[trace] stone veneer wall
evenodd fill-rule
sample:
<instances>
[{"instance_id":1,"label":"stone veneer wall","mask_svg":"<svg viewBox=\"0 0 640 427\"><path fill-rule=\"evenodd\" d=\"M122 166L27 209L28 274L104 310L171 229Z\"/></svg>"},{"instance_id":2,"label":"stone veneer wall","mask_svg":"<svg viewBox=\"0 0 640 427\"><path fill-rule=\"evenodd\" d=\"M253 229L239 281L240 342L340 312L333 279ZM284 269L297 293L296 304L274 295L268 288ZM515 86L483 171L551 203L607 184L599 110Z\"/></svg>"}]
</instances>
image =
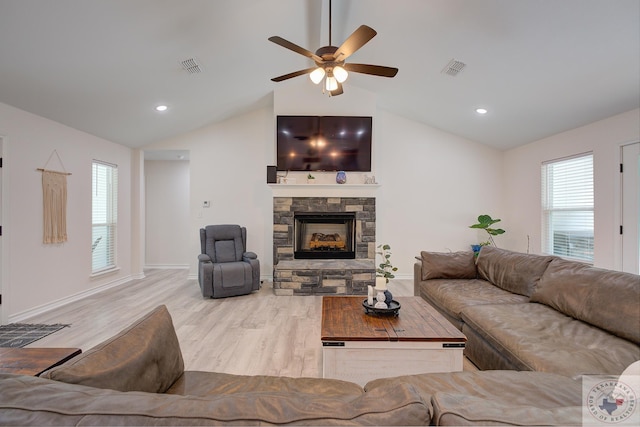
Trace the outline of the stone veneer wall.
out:
<instances>
[{"instance_id":1,"label":"stone veneer wall","mask_svg":"<svg viewBox=\"0 0 640 427\"><path fill-rule=\"evenodd\" d=\"M367 285L375 285L375 198L365 197L274 197L273 237L274 245L274 292L278 295L312 295L323 294L363 295L367 293ZM355 233L355 260L294 260L294 216L295 212L356 212Z\"/></svg>"}]
</instances>

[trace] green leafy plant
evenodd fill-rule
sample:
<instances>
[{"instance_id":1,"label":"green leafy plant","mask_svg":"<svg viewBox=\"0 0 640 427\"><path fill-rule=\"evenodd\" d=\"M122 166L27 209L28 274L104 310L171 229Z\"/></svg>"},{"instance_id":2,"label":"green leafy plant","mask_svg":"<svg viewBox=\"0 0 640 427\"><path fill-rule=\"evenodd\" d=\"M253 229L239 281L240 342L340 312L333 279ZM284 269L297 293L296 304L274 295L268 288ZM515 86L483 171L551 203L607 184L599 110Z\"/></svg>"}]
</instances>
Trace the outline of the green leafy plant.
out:
<instances>
[{"instance_id":1,"label":"green leafy plant","mask_svg":"<svg viewBox=\"0 0 640 427\"><path fill-rule=\"evenodd\" d=\"M388 283L390 279L395 277L393 273L397 271L398 269L392 265L390 260L391 254L391 249L390 245L386 244L382 244L378 246L379 250L375 253L382 257L382 261L376 269L376 276L386 278L386 283Z\"/></svg>"},{"instance_id":2,"label":"green leafy plant","mask_svg":"<svg viewBox=\"0 0 640 427\"><path fill-rule=\"evenodd\" d=\"M504 234L506 230L499 228L492 228L491 226L496 223L501 221L501 219L494 219L489 215L485 214L478 216L478 223L469 226L469 228L484 229L488 234L489 241L487 242L480 243L481 247L490 244L497 247L493 238L493 236Z\"/></svg>"},{"instance_id":3,"label":"green leafy plant","mask_svg":"<svg viewBox=\"0 0 640 427\"><path fill-rule=\"evenodd\" d=\"M311 174L310 173L307 175L307 179L310 180L315 179L315 177Z\"/></svg>"}]
</instances>

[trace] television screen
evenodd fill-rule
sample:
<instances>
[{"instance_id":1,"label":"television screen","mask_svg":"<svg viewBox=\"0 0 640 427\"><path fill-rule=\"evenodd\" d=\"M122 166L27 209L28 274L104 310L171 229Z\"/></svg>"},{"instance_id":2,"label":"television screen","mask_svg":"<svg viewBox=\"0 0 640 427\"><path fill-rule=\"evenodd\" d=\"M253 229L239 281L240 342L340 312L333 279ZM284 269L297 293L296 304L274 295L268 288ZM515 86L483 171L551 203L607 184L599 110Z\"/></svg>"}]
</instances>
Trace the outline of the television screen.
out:
<instances>
[{"instance_id":1,"label":"television screen","mask_svg":"<svg viewBox=\"0 0 640 427\"><path fill-rule=\"evenodd\" d=\"M371 172L372 117L346 116L278 116L276 129L277 133L277 170L282 171L352 171Z\"/></svg>"}]
</instances>

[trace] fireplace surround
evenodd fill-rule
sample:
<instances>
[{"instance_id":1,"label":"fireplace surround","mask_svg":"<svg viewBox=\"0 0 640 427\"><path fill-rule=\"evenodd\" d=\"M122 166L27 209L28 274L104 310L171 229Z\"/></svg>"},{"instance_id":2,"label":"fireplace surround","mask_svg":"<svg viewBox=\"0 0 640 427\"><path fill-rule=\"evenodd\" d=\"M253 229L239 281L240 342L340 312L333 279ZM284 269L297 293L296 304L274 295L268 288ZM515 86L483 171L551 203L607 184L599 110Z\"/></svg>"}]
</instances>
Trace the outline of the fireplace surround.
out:
<instances>
[{"instance_id":1,"label":"fireplace surround","mask_svg":"<svg viewBox=\"0 0 640 427\"><path fill-rule=\"evenodd\" d=\"M294 214L294 259L355 259L355 222L356 216L354 212L300 212Z\"/></svg>"},{"instance_id":2,"label":"fireplace surround","mask_svg":"<svg viewBox=\"0 0 640 427\"><path fill-rule=\"evenodd\" d=\"M375 197L274 197L273 202L274 281L273 286L276 295L325 295L329 294L352 295L363 295L367 293L367 285L375 285ZM315 233L329 237L314 244L313 251L308 240ZM346 249L342 251L342 245L338 238L344 243ZM322 229L314 228L316 224L321 224ZM299 224L296 229L296 218Z\"/></svg>"}]
</instances>

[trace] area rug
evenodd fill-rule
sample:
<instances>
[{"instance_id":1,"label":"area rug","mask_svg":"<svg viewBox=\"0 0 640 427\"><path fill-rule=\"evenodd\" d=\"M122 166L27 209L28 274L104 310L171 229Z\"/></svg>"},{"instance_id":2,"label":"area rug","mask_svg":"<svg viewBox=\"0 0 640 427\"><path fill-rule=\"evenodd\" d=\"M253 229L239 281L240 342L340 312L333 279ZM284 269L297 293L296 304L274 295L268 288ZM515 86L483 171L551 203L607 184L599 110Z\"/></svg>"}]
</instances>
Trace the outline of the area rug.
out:
<instances>
[{"instance_id":1,"label":"area rug","mask_svg":"<svg viewBox=\"0 0 640 427\"><path fill-rule=\"evenodd\" d=\"M61 329L71 325L65 324L54 324L50 325L44 324L29 324L13 323L15 324L4 325L0 326L0 347L23 347L31 343L49 335Z\"/></svg>"}]
</instances>

